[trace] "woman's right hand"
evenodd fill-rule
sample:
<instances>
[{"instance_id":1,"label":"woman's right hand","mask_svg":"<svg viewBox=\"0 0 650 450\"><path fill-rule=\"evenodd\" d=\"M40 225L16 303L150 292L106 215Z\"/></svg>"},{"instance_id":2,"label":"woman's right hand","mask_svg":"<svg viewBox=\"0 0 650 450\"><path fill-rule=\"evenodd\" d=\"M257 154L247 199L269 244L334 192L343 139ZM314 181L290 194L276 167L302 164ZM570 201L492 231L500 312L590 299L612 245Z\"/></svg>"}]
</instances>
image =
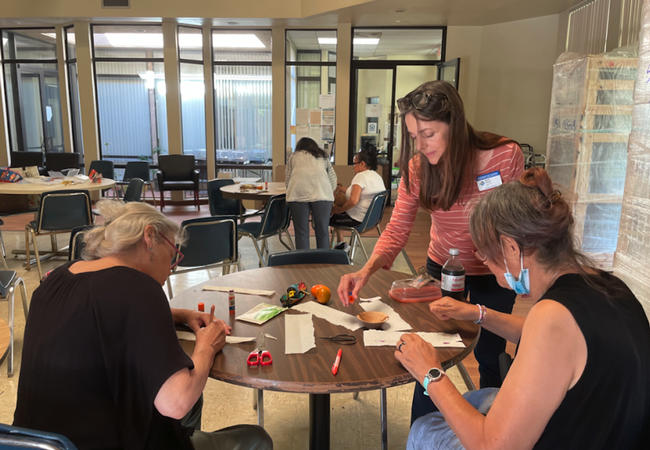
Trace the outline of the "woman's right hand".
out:
<instances>
[{"instance_id":1,"label":"woman's right hand","mask_svg":"<svg viewBox=\"0 0 650 450\"><path fill-rule=\"evenodd\" d=\"M214 354L215 354L222 350L226 342L226 336L230 334L231 328L222 320L216 318L213 322L202 328L196 331L196 340L197 344L202 343L209 345L214 349Z\"/></svg>"},{"instance_id":2,"label":"woman's right hand","mask_svg":"<svg viewBox=\"0 0 650 450\"><path fill-rule=\"evenodd\" d=\"M354 299L358 299L358 295L362 287L366 285L371 273L362 270L354 273L347 274L341 277L340 283L337 292L344 306L349 306L351 302L349 301L350 294Z\"/></svg>"},{"instance_id":3,"label":"woman's right hand","mask_svg":"<svg viewBox=\"0 0 650 450\"><path fill-rule=\"evenodd\" d=\"M458 320L477 321L479 317L479 309L477 305L466 302L462 302L449 297L444 297L431 303L430 304L430 310L439 320L446 320L453 319Z\"/></svg>"}]
</instances>

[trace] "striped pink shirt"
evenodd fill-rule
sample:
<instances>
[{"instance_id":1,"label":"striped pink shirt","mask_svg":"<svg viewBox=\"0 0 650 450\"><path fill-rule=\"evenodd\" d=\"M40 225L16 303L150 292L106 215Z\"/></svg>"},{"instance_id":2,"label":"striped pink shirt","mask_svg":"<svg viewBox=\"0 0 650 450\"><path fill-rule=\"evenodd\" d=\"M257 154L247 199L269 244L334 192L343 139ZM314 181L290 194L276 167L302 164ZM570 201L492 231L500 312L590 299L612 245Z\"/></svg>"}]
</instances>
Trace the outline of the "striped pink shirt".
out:
<instances>
[{"instance_id":1,"label":"striped pink shirt","mask_svg":"<svg viewBox=\"0 0 650 450\"><path fill-rule=\"evenodd\" d=\"M469 229L470 206L476 204L477 200L489 192L489 190L479 191L477 181L473 179L471 195L462 194L449 211L438 210L430 212L432 221L428 257L442 266L449 257L449 248L459 248L459 256L467 275L482 275L490 273L489 269L474 256L472 242ZM420 186L419 157L417 154L409 164L410 186L410 195L406 191L404 179L400 183L397 200L389 223L376 244L372 254L382 255L387 262L385 269L389 269L402 248L406 245L419 207L419 192ZM518 179L524 170L524 159L521 149L515 144L507 144L495 148L491 158L484 169L477 173L476 177L498 171L503 183Z\"/></svg>"}]
</instances>

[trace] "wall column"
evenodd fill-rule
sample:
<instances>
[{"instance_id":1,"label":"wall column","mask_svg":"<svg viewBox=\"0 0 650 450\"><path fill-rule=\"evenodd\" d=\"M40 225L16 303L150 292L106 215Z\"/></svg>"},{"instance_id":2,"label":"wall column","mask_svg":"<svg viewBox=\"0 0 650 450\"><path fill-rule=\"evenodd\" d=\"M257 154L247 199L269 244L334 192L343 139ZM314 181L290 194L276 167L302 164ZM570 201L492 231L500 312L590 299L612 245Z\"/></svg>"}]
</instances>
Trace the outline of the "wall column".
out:
<instances>
[{"instance_id":1,"label":"wall column","mask_svg":"<svg viewBox=\"0 0 650 450\"><path fill-rule=\"evenodd\" d=\"M57 57L58 74L60 97L60 103L62 126L64 152L74 152L73 145L71 119L69 104L69 88L66 59L67 55L67 50L65 47L65 31L62 25L55 26L56 39Z\"/></svg>"},{"instance_id":2,"label":"wall column","mask_svg":"<svg viewBox=\"0 0 650 450\"><path fill-rule=\"evenodd\" d=\"M350 23L339 23L337 29L337 35L336 96L335 159L335 165L347 165L348 159L349 128L350 98L352 32Z\"/></svg>"},{"instance_id":3,"label":"wall column","mask_svg":"<svg viewBox=\"0 0 650 450\"><path fill-rule=\"evenodd\" d=\"M285 135L286 131L285 126L285 27L272 27L272 143L272 166L285 165ZM272 179L275 180L275 169Z\"/></svg>"},{"instance_id":4,"label":"wall column","mask_svg":"<svg viewBox=\"0 0 650 450\"><path fill-rule=\"evenodd\" d=\"M100 159L99 148L99 141L97 117L97 109L94 82L94 70L92 58L92 54L90 34L90 26L89 22L74 21L74 25L76 45L78 80L78 84L80 104L80 117L82 126L83 136L84 162L89 165L91 161Z\"/></svg>"},{"instance_id":5,"label":"wall column","mask_svg":"<svg viewBox=\"0 0 650 450\"><path fill-rule=\"evenodd\" d=\"M215 161L216 155L215 148L214 117L214 87L212 57L213 51L211 41L211 26L207 25L203 27L203 59L205 95L204 99L205 105L206 153L207 175L208 180L216 178Z\"/></svg>"}]
</instances>

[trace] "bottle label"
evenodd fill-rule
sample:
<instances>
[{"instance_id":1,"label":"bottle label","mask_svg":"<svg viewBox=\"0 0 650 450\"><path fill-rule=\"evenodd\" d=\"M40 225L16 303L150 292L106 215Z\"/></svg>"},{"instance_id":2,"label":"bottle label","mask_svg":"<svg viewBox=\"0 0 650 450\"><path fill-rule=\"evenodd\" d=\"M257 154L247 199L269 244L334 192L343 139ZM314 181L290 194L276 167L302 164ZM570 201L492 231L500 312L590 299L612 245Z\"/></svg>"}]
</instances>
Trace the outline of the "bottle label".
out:
<instances>
[{"instance_id":1,"label":"bottle label","mask_svg":"<svg viewBox=\"0 0 650 450\"><path fill-rule=\"evenodd\" d=\"M441 289L446 291L453 292L463 292L465 287L465 276L463 275L457 276L442 274L441 281Z\"/></svg>"}]
</instances>

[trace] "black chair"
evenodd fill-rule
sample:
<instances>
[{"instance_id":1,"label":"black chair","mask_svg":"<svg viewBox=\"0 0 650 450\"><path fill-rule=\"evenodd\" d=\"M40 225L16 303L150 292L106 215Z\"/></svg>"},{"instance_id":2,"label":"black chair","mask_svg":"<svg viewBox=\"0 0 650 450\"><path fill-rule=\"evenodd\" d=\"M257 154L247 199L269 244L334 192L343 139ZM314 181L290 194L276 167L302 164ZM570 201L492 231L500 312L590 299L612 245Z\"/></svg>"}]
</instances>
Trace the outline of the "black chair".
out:
<instances>
[{"instance_id":1,"label":"black chair","mask_svg":"<svg viewBox=\"0 0 650 450\"><path fill-rule=\"evenodd\" d=\"M86 245L84 238L84 233L94 228L94 225L86 225L88 226L75 227L71 231L70 239L68 249L68 261L82 260L84 259L82 255Z\"/></svg>"},{"instance_id":2,"label":"black chair","mask_svg":"<svg viewBox=\"0 0 650 450\"><path fill-rule=\"evenodd\" d=\"M115 174L114 165L113 161L105 160L97 160L91 162L90 166L87 172L88 175L94 170L102 175L103 178L108 179L115 180ZM113 187L113 196L116 197L117 195L117 190Z\"/></svg>"},{"instance_id":3,"label":"black chair","mask_svg":"<svg viewBox=\"0 0 650 450\"><path fill-rule=\"evenodd\" d=\"M45 165L47 171L61 171L67 169L80 169L80 153L47 153L46 158Z\"/></svg>"},{"instance_id":4,"label":"black chair","mask_svg":"<svg viewBox=\"0 0 650 450\"><path fill-rule=\"evenodd\" d=\"M287 230L290 223L290 215L288 206L286 200L286 194L270 197L260 222L252 222L240 224L238 234L241 236L247 236L252 239L259 258L260 267L265 267L263 255L268 249L266 238L278 235L281 243L289 250L295 250L290 236ZM282 239L282 233L286 233L289 241L289 246ZM258 245L258 240L264 240L261 251Z\"/></svg>"},{"instance_id":5,"label":"black chair","mask_svg":"<svg viewBox=\"0 0 650 450\"><path fill-rule=\"evenodd\" d=\"M289 265L308 264L334 264L349 265L350 261L347 253L342 250L332 249L302 249L286 252L270 254L267 263L267 267L273 267Z\"/></svg>"},{"instance_id":6,"label":"black chair","mask_svg":"<svg viewBox=\"0 0 650 450\"><path fill-rule=\"evenodd\" d=\"M31 233L39 276L39 281L43 277L36 237L40 235L50 235L52 246L52 256L57 256L58 250L56 239L56 234L70 232L74 228L82 226L92 225L92 213L89 193L85 190L64 190L47 192L41 194L40 206L35 220L26 225L25 231L26 261L26 270L30 270L30 235Z\"/></svg>"},{"instance_id":7,"label":"black chair","mask_svg":"<svg viewBox=\"0 0 650 450\"><path fill-rule=\"evenodd\" d=\"M229 267L235 265L240 272L241 266L238 251L238 241L237 224L234 217L223 216L199 218L183 221L180 228L186 232L186 242L177 248L185 256L167 280L167 284L170 298L174 298L170 281L171 276L198 270L205 270L222 266L224 274L229 273Z\"/></svg>"},{"instance_id":8,"label":"black chair","mask_svg":"<svg viewBox=\"0 0 650 450\"><path fill-rule=\"evenodd\" d=\"M128 185L131 179L136 178L141 179L150 190L153 198L154 206L156 206L156 197L150 174L150 166L148 161L132 161L127 163L122 181L117 183L122 186Z\"/></svg>"},{"instance_id":9,"label":"black chair","mask_svg":"<svg viewBox=\"0 0 650 450\"><path fill-rule=\"evenodd\" d=\"M128 202L138 202L142 201L143 190L145 183L142 179L138 178L132 178L129 183L123 199L125 203Z\"/></svg>"},{"instance_id":10,"label":"black chair","mask_svg":"<svg viewBox=\"0 0 650 450\"><path fill-rule=\"evenodd\" d=\"M199 172L196 168L194 155L161 155L159 158L159 169L156 175L161 196L160 202L162 211L164 207L164 191L186 191L190 190L194 191L195 205L200 212L199 197Z\"/></svg>"},{"instance_id":11,"label":"black chair","mask_svg":"<svg viewBox=\"0 0 650 450\"><path fill-rule=\"evenodd\" d=\"M352 232L352 240L350 252L350 259L353 260L357 245L360 246L365 257L368 261L368 254L361 239L361 234L375 227L379 235L381 234L380 224L382 220L388 198L389 191L383 191L375 195L370 205L362 222L357 227L343 226L331 226L331 237L330 242L333 244L335 242L334 237L335 230L339 229ZM409 267L414 275L417 273L404 249L403 248L402 253Z\"/></svg>"},{"instance_id":12,"label":"black chair","mask_svg":"<svg viewBox=\"0 0 650 450\"><path fill-rule=\"evenodd\" d=\"M0 424L0 449L13 450L35 449L52 450L77 450L77 448L69 439L62 435L54 433L12 426L4 424Z\"/></svg>"},{"instance_id":13,"label":"black chair","mask_svg":"<svg viewBox=\"0 0 650 450\"><path fill-rule=\"evenodd\" d=\"M222 216L224 215L239 216L242 224L246 220L244 219L259 215L263 212L262 211L254 210L245 210L242 205L240 200L224 198L221 191L221 187L235 184L232 179L213 179L208 182L208 197L211 216Z\"/></svg>"},{"instance_id":14,"label":"black chair","mask_svg":"<svg viewBox=\"0 0 650 450\"><path fill-rule=\"evenodd\" d=\"M14 301L15 287L20 284L25 318L27 321L28 311L27 296L25 283L22 278L18 277L16 271L6 270L0 270L0 300L8 300L8 322L10 333L10 337L9 346L7 354L7 377L13 377L14 336ZM0 449L3 448L0 442Z\"/></svg>"},{"instance_id":15,"label":"black chair","mask_svg":"<svg viewBox=\"0 0 650 450\"><path fill-rule=\"evenodd\" d=\"M20 151L16 152L11 152L11 159L10 168L20 168L31 167L35 166L39 168L39 173L42 175L46 175L47 173L44 166L44 154L40 151L36 151L32 152L28 151Z\"/></svg>"}]
</instances>

